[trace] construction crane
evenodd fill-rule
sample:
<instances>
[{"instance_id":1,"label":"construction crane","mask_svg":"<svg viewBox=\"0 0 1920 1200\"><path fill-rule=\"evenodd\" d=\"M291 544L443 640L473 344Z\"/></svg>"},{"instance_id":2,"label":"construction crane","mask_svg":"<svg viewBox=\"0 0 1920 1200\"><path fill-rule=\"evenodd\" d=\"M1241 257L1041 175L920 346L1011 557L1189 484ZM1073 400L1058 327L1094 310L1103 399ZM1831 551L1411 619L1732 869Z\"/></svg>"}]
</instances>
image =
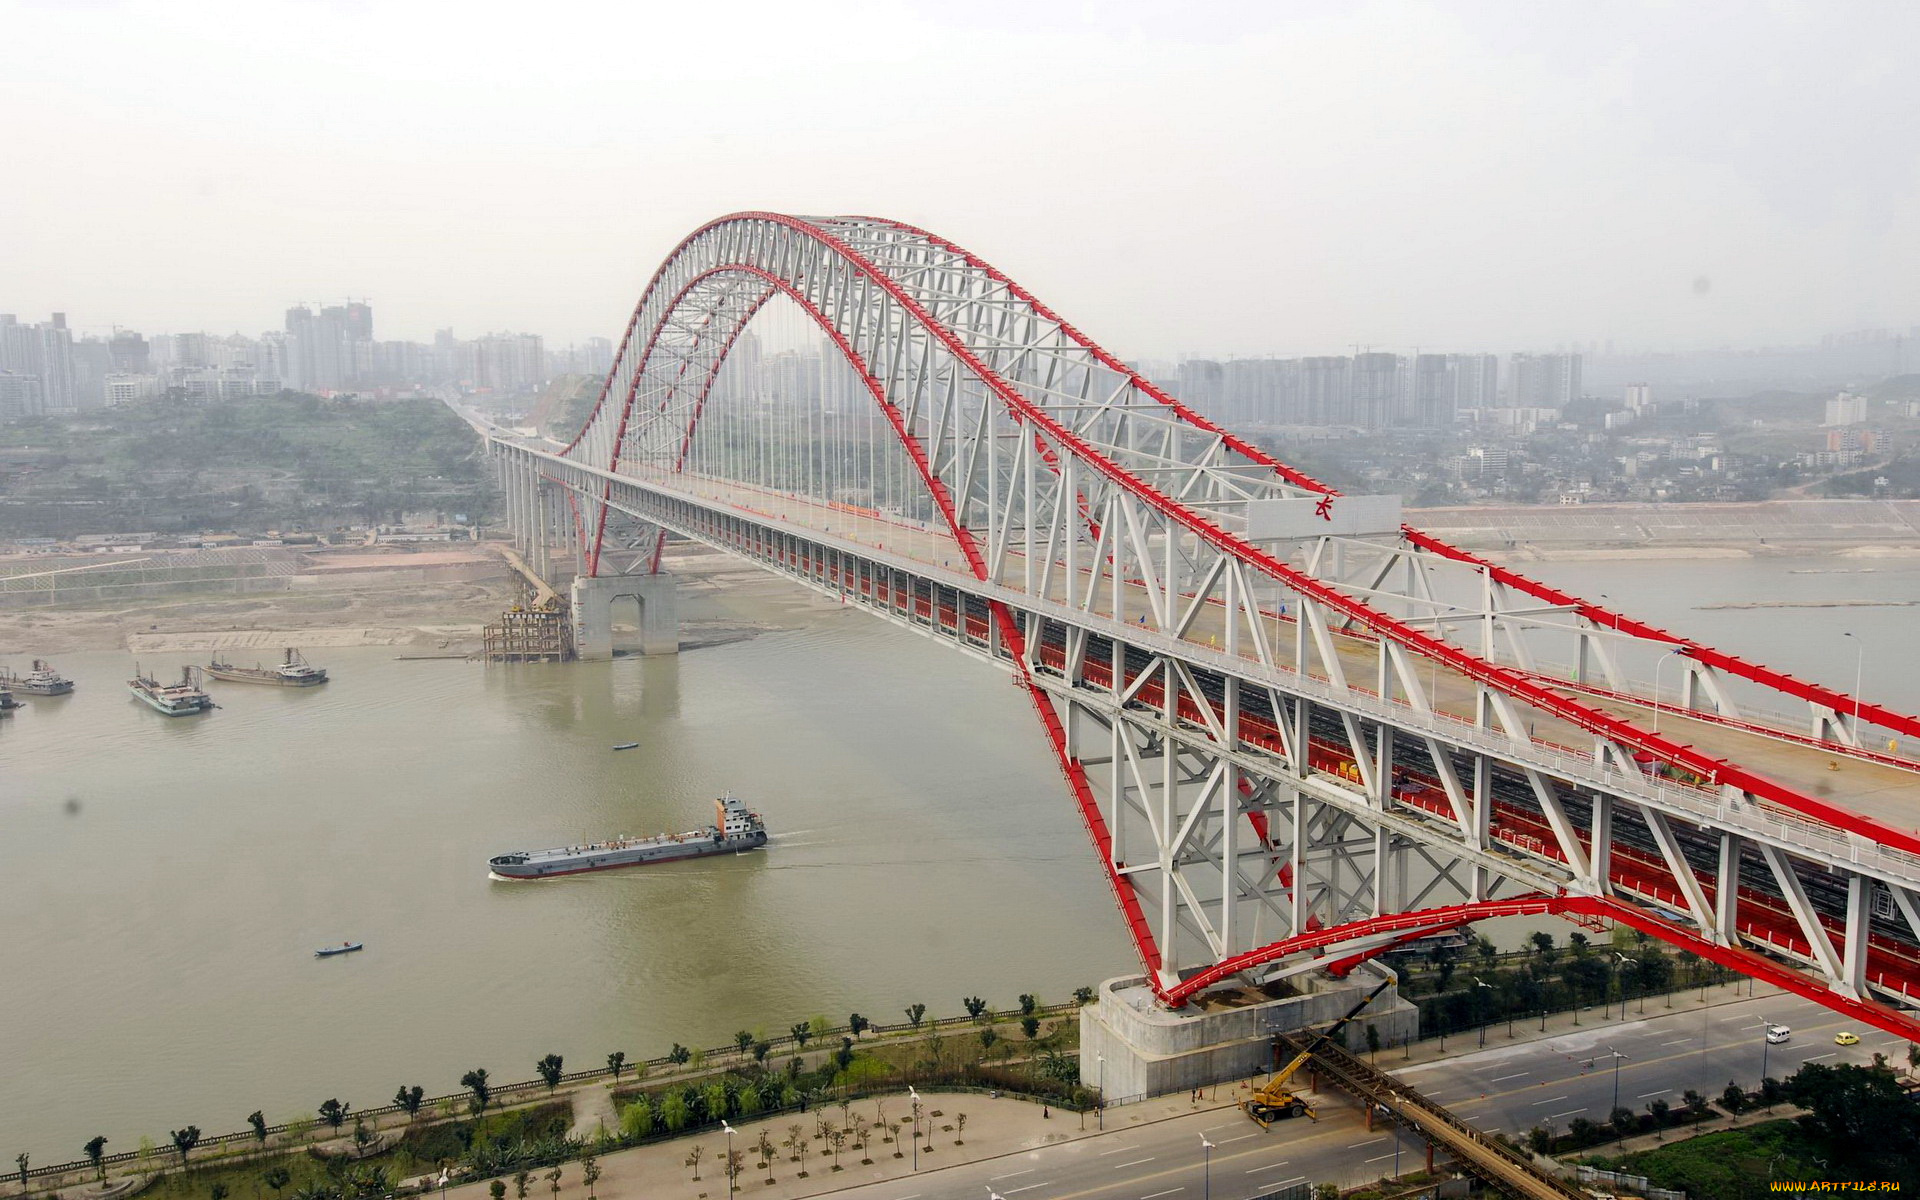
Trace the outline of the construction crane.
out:
<instances>
[{"instance_id":1,"label":"construction crane","mask_svg":"<svg viewBox=\"0 0 1920 1200\"><path fill-rule=\"evenodd\" d=\"M1240 1105L1248 1116L1265 1129L1277 1120L1303 1115L1317 1121L1317 1115L1305 1099L1287 1089L1286 1084L1321 1046L1338 1035L1341 1030L1396 981L1391 974L1359 1001L1341 1018L1311 1042L1264 1085Z\"/></svg>"}]
</instances>

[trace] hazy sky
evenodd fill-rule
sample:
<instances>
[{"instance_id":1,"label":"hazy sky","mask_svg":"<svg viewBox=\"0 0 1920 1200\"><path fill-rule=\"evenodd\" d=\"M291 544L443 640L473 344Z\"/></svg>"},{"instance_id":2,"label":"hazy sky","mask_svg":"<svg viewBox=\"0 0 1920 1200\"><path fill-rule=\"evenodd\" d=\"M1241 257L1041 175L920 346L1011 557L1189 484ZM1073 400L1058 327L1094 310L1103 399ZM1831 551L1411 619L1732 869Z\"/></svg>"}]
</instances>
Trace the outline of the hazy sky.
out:
<instances>
[{"instance_id":1,"label":"hazy sky","mask_svg":"<svg viewBox=\"0 0 1920 1200\"><path fill-rule=\"evenodd\" d=\"M660 258L700 221L737 209L882 213L933 229L982 254L1120 354L1335 352L1348 345L1511 350L1616 339L1622 347L1762 343L1920 320L1920 5L1813 3L1226 4L1107 2L542 4L0 1L0 309L36 320L59 308L81 329L244 331L277 327L291 301L370 297L379 337L427 338L435 327L539 331L553 343L616 332Z\"/></svg>"}]
</instances>

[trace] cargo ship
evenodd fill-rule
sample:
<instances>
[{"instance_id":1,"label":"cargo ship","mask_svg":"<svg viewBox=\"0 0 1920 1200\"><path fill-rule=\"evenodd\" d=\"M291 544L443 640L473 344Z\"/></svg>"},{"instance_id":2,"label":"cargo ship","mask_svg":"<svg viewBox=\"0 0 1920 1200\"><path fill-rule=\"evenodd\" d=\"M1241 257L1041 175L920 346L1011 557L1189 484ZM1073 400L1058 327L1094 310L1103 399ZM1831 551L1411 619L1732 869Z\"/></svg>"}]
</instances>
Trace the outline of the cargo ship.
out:
<instances>
[{"instance_id":1,"label":"cargo ship","mask_svg":"<svg viewBox=\"0 0 1920 1200\"><path fill-rule=\"evenodd\" d=\"M30 673L22 676L0 667L0 688L34 695L53 696L71 693L74 689L74 682L59 674L45 661L34 659Z\"/></svg>"},{"instance_id":2,"label":"cargo ship","mask_svg":"<svg viewBox=\"0 0 1920 1200\"><path fill-rule=\"evenodd\" d=\"M214 659L204 670L211 677L218 680L295 687L313 686L326 683L328 679L327 670L309 665L296 649L286 648L282 663L275 667L257 665L250 668L240 667Z\"/></svg>"},{"instance_id":3,"label":"cargo ship","mask_svg":"<svg viewBox=\"0 0 1920 1200\"><path fill-rule=\"evenodd\" d=\"M182 716L203 712L217 707L210 696L198 686L195 676L196 668L188 666L183 668L180 682L175 684L163 684L136 671L136 677L129 682L130 691L137 698L165 716Z\"/></svg>"},{"instance_id":4,"label":"cargo ship","mask_svg":"<svg viewBox=\"0 0 1920 1200\"><path fill-rule=\"evenodd\" d=\"M743 852L764 846L768 839L761 816L749 809L743 801L729 794L715 800L716 824L695 831L644 838L620 838L605 842L543 850L511 853L489 858L489 878L505 881L521 881L652 864L717 854Z\"/></svg>"}]
</instances>

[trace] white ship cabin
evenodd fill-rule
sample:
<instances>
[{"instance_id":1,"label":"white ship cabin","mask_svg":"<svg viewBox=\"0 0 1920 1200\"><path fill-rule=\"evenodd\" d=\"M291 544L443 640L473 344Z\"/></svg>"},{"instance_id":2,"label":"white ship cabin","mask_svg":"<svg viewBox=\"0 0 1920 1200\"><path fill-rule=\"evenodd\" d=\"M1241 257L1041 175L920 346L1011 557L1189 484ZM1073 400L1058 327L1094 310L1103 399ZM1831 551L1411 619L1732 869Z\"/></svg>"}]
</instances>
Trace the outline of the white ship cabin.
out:
<instances>
[{"instance_id":1,"label":"white ship cabin","mask_svg":"<svg viewBox=\"0 0 1920 1200\"><path fill-rule=\"evenodd\" d=\"M728 794L716 800L716 823L724 839L746 838L751 835L754 825L754 816L743 801Z\"/></svg>"}]
</instances>

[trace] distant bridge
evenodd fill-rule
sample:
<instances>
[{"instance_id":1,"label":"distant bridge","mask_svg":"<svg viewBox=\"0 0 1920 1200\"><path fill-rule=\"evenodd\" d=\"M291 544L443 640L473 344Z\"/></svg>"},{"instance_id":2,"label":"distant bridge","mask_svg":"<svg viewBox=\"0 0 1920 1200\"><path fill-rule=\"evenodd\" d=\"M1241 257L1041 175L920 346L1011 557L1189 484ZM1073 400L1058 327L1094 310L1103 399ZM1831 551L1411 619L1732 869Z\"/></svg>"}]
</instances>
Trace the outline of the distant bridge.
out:
<instances>
[{"instance_id":1,"label":"distant bridge","mask_svg":"<svg viewBox=\"0 0 1920 1200\"><path fill-rule=\"evenodd\" d=\"M1668 633L1493 564L1400 522L1394 499L1342 496L1167 396L980 258L928 232L885 219L741 213L703 225L671 252L635 308L591 420L568 446L519 435L475 417L506 484L512 526L538 569L572 553L589 575L655 571L664 530L722 549L1003 668L1025 694L1060 765L1146 973L1169 1006L1234 976L1259 982L1322 966L1339 973L1395 944L1497 915L1546 913L1622 923L1906 1037L1920 1041L1920 766L1898 749L1920 737L1920 720ZM770 354L751 331L777 311L817 329L829 361Z\"/></svg>"}]
</instances>

